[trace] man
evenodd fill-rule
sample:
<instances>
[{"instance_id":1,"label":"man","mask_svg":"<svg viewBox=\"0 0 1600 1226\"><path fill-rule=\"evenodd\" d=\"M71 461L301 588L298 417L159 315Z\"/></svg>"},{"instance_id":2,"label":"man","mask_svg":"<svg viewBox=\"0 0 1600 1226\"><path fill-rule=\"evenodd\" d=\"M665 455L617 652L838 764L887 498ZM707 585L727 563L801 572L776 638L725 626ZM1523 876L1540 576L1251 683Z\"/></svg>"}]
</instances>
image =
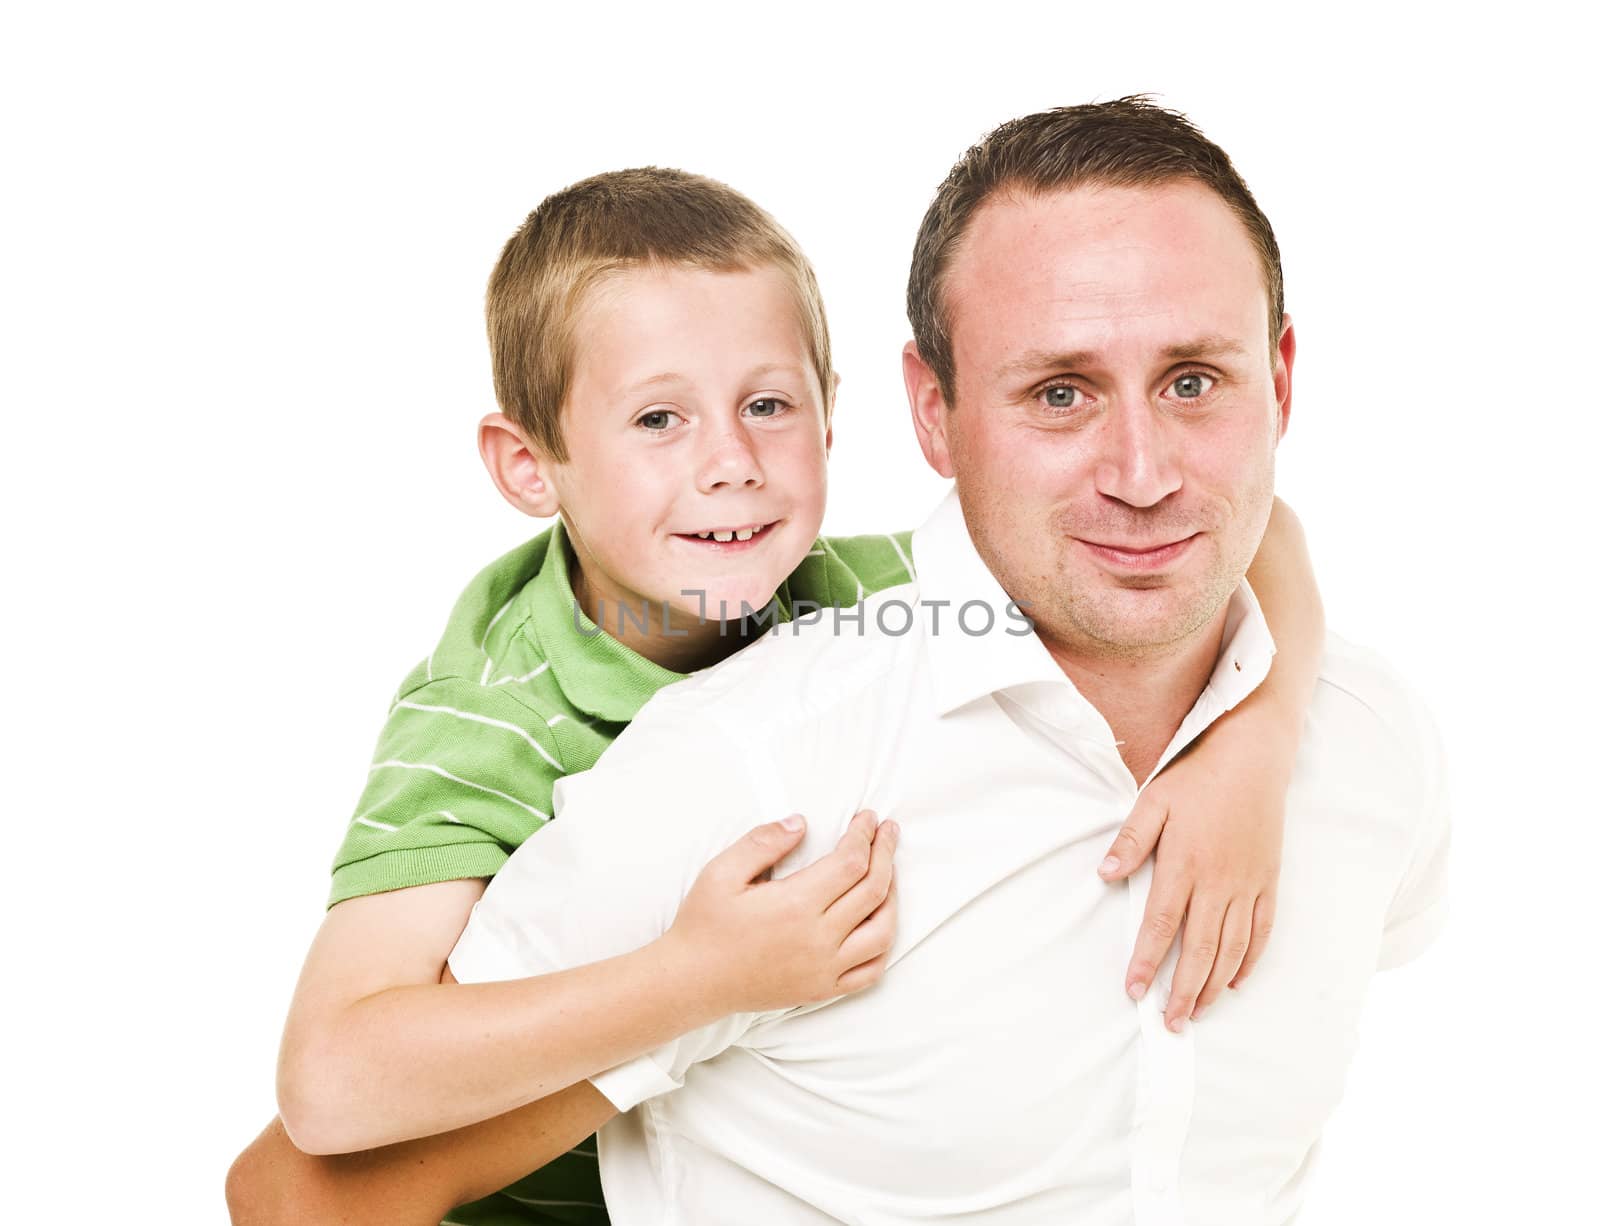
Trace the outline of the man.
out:
<instances>
[{"instance_id":1,"label":"man","mask_svg":"<svg viewBox=\"0 0 1600 1226\"><path fill-rule=\"evenodd\" d=\"M451 960L460 979L514 978L632 950L665 930L699 869L759 812L805 812L812 821L797 866L829 847L855 810L869 806L900 823L900 931L889 972L875 989L822 1007L727 1019L511 1116L363 1162L404 1213L360 1201L370 1220L423 1220L600 1127L606 1197L617 1222L884 1222L967 1215L994 1222L1278 1223L1296 1213L1318 1136L1339 1095L1367 978L1418 951L1442 921L1446 822L1438 756L1425 716L1378 663L1332 640L1291 785L1275 940L1240 998L1177 1034L1159 1022L1172 961L1135 1006L1115 986L1149 891L1148 866L1125 888L1095 883L1092 861L1144 782L1262 680L1273 645L1243 577L1271 508L1274 450L1288 422L1294 343L1272 231L1224 155L1177 115L1128 99L1031 116L1000 128L958 163L927 213L913 261L905 379L924 456L956 489L913 539L917 582L870 599L855 619L773 636L652 702L596 771L567 781L562 820L495 878ZM1027 608L1035 632L1017 634L1011 604Z\"/></svg>"}]
</instances>

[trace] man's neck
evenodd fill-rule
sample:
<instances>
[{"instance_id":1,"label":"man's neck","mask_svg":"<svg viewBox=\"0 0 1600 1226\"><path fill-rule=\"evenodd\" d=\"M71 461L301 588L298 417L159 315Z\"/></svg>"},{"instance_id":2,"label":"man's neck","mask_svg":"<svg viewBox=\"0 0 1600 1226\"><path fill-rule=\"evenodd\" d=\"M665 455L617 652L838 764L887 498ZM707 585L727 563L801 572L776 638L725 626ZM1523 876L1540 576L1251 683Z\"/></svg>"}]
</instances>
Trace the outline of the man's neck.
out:
<instances>
[{"instance_id":1,"label":"man's neck","mask_svg":"<svg viewBox=\"0 0 1600 1226\"><path fill-rule=\"evenodd\" d=\"M1117 740L1120 754L1136 782L1143 784L1153 773L1161 757L1210 678L1220 650L1227 612L1226 604L1208 624L1180 642L1137 655L1113 655L1083 647L1055 642L1041 635L1047 649L1085 699L1102 714Z\"/></svg>"}]
</instances>

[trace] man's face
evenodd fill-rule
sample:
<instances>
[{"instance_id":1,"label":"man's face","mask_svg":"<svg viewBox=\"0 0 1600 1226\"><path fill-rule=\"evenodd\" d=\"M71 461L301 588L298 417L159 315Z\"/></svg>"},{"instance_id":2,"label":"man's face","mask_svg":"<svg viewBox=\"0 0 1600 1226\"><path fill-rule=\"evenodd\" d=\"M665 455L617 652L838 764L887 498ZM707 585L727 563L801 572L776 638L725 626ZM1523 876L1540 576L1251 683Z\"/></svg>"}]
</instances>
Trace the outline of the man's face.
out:
<instances>
[{"instance_id":1,"label":"man's face","mask_svg":"<svg viewBox=\"0 0 1600 1226\"><path fill-rule=\"evenodd\" d=\"M1274 346L1268 341L1268 307L1259 260L1243 226L1215 193L1197 183L1182 181L1151 188L1090 187L1038 196L1000 195L981 206L953 260L945 285L955 369L954 406L947 405L914 349L907 348L907 380L924 452L934 467L957 482L963 512L978 552L1012 598L1025 603L1048 646L1092 658L1134 658L1181 645L1209 625L1243 576L1264 532L1272 501L1275 447L1288 418L1292 329Z\"/></svg>"}]
</instances>

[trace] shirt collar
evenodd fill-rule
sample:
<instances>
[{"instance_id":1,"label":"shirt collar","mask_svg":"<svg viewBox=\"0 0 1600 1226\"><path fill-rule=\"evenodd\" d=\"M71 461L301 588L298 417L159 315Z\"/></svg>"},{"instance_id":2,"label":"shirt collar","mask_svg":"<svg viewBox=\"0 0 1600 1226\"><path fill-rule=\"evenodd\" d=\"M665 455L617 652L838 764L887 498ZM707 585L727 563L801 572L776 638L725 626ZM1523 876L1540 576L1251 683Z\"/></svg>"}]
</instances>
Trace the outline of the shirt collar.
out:
<instances>
[{"instance_id":1,"label":"shirt collar","mask_svg":"<svg viewBox=\"0 0 1600 1226\"><path fill-rule=\"evenodd\" d=\"M943 715L979 698L1037 681L1067 687L1086 719L1103 725L1100 715L1079 693L1035 633L1017 634L1022 625L1014 605L973 546L956 490L952 488L913 537L936 712ZM1264 680L1276 649L1259 605L1247 582L1241 581L1230 602L1217 664L1190 718L1204 725L1238 703ZM974 603L987 605L994 611L994 629L983 635L964 633L956 612ZM936 630L930 606L942 601ZM985 618L968 617L965 624L980 625Z\"/></svg>"},{"instance_id":2,"label":"shirt collar","mask_svg":"<svg viewBox=\"0 0 1600 1226\"><path fill-rule=\"evenodd\" d=\"M551 528L548 549L533 588L531 618L539 646L563 694L578 710L607 722L631 722L645 702L659 690L685 676L650 661L598 627L579 607L570 582L570 543L560 520Z\"/></svg>"},{"instance_id":3,"label":"shirt collar","mask_svg":"<svg viewBox=\"0 0 1600 1226\"><path fill-rule=\"evenodd\" d=\"M913 536L912 555L915 559L936 712L942 716L979 698L1031 682L1062 682L1066 677L1034 632L1017 633L1025 628L1012 602L973 547L956 491L953 487ZM980 627L989 621L992 612L992 628L985 634L968 634L962 626ZM987 613L980 609L963 617L962 610L987 605Z\"/></svg>"}]
</instances>

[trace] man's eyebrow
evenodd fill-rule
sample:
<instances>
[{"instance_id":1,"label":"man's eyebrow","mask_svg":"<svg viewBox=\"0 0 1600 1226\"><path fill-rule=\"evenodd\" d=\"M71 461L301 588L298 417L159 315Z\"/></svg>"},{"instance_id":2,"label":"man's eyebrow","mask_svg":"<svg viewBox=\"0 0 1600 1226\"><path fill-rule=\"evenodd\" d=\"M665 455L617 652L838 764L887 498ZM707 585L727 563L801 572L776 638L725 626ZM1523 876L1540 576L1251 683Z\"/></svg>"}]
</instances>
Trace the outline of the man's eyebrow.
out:
<instances>
[{"instance_id":1,"label":"man's eyebrow","mask_svg":"<svg viewBox=\"0 0 1600 1226\"><path fill-rule=\"evenodd\" d=\"M1174 361L1182 361L1229 356L1236 357L1248 357L1248 348L1238 341L1221 335L1208 335L1194 340L1170 346L1162 351L1162 357Z\"/></svg>"},{"instance_id":2,"label":"man's eyebrow","mask_svg":"<svg viewBox=\"0 0 1600 1226\"><path fill-rule=\"evenodd\" d=\"M1098 361L1098 355L1090 351L1075 351L1065 352L1035 349L1027 351L998 368L1001 375L1029 374L1045 369L1079 369L1091 367Z\"/></svg>"},{"instance_id":3,"label":"man's eyebrow","mask_svg":"<svg viewBox=\"0 0 1600 1226\"><path fill-rule=\"evenodd\" d=\"M1036 349L1027 351L1002 365L998 372L1003 376L1033 373L1044 369L1061 370L1077 370L1093 368L1102 360L1095 351L1059 351ZM1208 335L1167 346L1158 355L1164 360L1178 362L1211 358L1248 356L1248 348L1238 341L1222 335Z\"/></svg>"}]
</instances>

